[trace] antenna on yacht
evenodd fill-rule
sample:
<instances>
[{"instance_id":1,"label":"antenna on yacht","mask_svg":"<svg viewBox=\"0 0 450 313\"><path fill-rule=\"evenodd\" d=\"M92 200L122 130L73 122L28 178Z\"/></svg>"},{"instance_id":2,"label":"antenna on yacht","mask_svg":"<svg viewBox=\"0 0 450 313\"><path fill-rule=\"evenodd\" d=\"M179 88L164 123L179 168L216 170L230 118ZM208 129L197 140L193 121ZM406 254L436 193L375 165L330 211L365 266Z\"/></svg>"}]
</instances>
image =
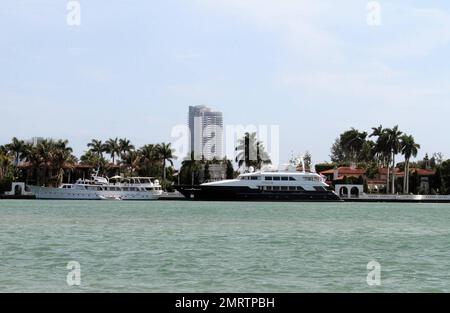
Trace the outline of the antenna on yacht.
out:
<instances>
[{"instance_id":1,"label":"antenna on yacht","mask_svg":"<svg viewBox=\"0 0 450 313\"><path fill-rule=\"evenodd\" d=\"M302 171L305 175L306 171L305 163L304 156L305 155L299 155L295 160L295 166L298 166L301 162L302 167Z\"/></svg>"},{"instance_id":2,"label":"antenna on yacht","mask_svg":"<svg viewBox=\"0 0 450 313\"><path fill-rule=\"evenodd\" d=\"M300 159L301 158L303 172L305 175L306 171L306 167L305 164L304 155L301 155Z\"/></svg>"}]
</instances>

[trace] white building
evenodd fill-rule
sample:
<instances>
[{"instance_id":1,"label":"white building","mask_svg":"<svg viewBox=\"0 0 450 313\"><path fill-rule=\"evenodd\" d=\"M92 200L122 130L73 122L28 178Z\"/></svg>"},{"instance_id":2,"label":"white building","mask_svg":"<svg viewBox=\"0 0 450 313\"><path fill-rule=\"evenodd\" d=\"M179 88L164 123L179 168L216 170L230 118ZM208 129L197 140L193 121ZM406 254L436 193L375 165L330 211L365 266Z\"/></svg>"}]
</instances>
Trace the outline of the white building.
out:
<instances>
[{"instance_id":1,"label":"white building","mask_svg":"<svg viewBox=\"0 0 450 313\"><path fill-rule=\"evenodd\" d=\"M44 139L43 137L32 137L31 139L24 141L28 144L30 144L35 147L40 143L45 140Z\"/></svg>"},{"instance_id":2,"label":"white building","mask_svg":"<svg viewBox=\"0 0 450 313\"><path fill-rule=\"evenodd\" d=\"M208 160L217 159L223 159L223 117L222 113L218 111L214 111L210 108L205 106L189 106L189 116L188 121L190 132L190 147L189 151L194 153L196 159L201 159L203 157Z\"/></svg>"}]
</instances>

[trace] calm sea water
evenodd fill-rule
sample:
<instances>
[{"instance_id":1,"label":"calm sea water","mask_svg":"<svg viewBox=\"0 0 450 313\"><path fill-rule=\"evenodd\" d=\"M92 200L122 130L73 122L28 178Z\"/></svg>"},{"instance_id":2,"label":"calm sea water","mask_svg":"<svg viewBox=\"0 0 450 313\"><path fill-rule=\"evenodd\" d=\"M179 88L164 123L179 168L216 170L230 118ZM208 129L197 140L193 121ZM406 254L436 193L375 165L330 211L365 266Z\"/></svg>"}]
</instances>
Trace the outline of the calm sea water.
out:
<instances>
[{"instance_id":1,"label":"calm sea water","mask_svg":"<svg viewBox=\"0 0 450 313\"><path fill-rule=\"evenodd\" d=\"M417 204L293 203L234 203L169 201L134 202L21 201L0 201L0 292L416 292L450 292L450 204ZM67 264L72 260L81 264L81 287L69 287L66 282ZM381 287L369 287L366 281L368 262L373 260L381 263Z\"/></svg>"}]
</instances>

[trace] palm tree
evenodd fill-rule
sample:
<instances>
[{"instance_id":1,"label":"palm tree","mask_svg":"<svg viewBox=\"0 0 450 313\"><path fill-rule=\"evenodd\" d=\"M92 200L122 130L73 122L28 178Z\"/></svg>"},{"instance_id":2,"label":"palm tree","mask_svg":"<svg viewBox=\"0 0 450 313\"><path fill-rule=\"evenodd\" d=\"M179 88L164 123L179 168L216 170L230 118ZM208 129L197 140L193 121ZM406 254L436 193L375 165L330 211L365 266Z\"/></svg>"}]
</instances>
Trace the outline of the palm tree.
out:
<instances>
[{"instance_id":1,"label":"palm tree","mask_svg":"<svg viewBox=\"0 0 450 313\"><path fill-rule=\"evenodd\" d=\"M135 150L135 146L131 144L131 141L125 138L119 140L119 149L121 154L130 152L131 151Z\"/></svg>"},{"instance_id":2,"label":"palm tree","mask_svg":"<svg viewBox=\"0 0 450 313\"><path fill-rule=\"evenodd\" d=\"M48 171L51 165L52 153L52 149L54 148L54 144L53 140L49 140L45 139L36 146L36 151L33 153L37 154L33 156L37 160L38 164L38 169L39 167L42 171L41 175L42 177L42 181L44 185L47 185L48 179L47 181Z\"/></svg>"},{"instance_id":3,"label":"palm tree","mask_svg":"<svg viewBox=\"0 0 450 313\"><path fill-rule=\"evenodd\" d=\"M386 193L389 193L390 189L390 182L391 170L390 166L392 159L393 161L392 154L392 149L390 139L390 133L393 131L389 129L384 129L382 125L378 127L373 127L371 135L368 137L378 137L376 142L373 148L373 153L377 160L377 165L387 168L386 181Z\"/></svg>"},{"instance_id":4,"label":"palm tree","mask_svg":"<svg viewBox=\"0 0 450 313\"><path fill-rule=\"evenodd\" d=\"M14 137L11 143L6 145L5 147L14 157L14 166L16 169L20 162L23 158L23 154L25 147L25 142Z\"/></svg>"},{"instance_id":5,"label":"palm tree","mask_svg":"<svg viewBox=\"0 0 450 313\"><path fill-rule=\"evenodd\" d=\"M382 125L381 125L377 127L372 127L372 133L368 136L370 137L368 138L377 137L377 140L373 147L373 155L376 159L377 165L379 166L385 164L381 164L385 161L384 149L382 146L382 138L384 131L384 129Z\"/></svg>"},{"instance_id":6,"label":"palm tree","mask_svg":"<svg viewBox=\"0 0 450 313\"><path fill-rule=\"evenodd\" d=\"M7 149L3 146L0 146L0 182L7 176L10 171L12 163L12 158L8 153Z\"/></svg>"},{"instance_id":7,"label":"palm tree","mask_svg":"<svg viewBox=\"0 0 450 313\"><path fill-rule=\"evenodd\" d=\"M148 145L143 146L140 150L143 156L143 159L150 162L154 162L158 157L157 154L157 150L155 145L151 144L146 144Z\"/></svg>"},{"instance_id":8,"label":"palm tree","mask_svg":"<svg viewBox=\"0 0 450 313\"><path fill-rule=\"evenodd\" d=\"M57 140L59 141L53 142L53 146L51 150L51 167L56 170L57 173L55 177L56 178L57 186L61 184L63 180L65 169L68 167L69 171L73 170L74 166L77 161L75 157L72 155L73 149L68 146L68 140Z\"/></svg>"},{"instance_id":9,"label":"palm tree","mask_svg":"<svg viewBox=\"0 0 450 313\"><path fill-rule=\"evenodd\" d=\"M385 130L386 142L386 146L388 150L389 150L392 157L391 162L392 160L392 170L391 193L395 195L395 179L396 181L395 169L396 165L395 160L395 156L400 153L401 147L401 137L403 133L399 130L398 126L396 126L392 129L387 129Z\"/></svg>"},{"instance_id":10,"label":"palm tree","mask_svg":"<svg viewBox=\"0 0 450 313\"><path fill-rule=\"evenodd\" d=\"M115 157L120 155L120 150L119 141L117 137L114 139L110 139L106 141L105 146L105 152L106 152L111 156L112 162L113 163L115 164Z\"/></svg>"},{"instance_id":11,"label":"palm tree","mask_svg":"<svg viewBox=\"0 0 450 313\"><path fill-rule=\"evenodd\" d=\"M238 141L238 146L234 149L238 153L236 157L236 161L239 167L245 166L247 169L252 166L256 169L260 169L264 164L271 164L270 158L268 154L265 150L263 143L257 140L257 136L256 133L245 133L244 137Z\"/></svg>"},{"instance_id":12,"label":"palm tree","mask_svg":"<svg viewBox=\"0 0 450 313\"><path fill-rule=\"evenodd\" d=\"M130 176L134 176L135 171L139 169L141 164L142 156L142 152L140 151L130 151L127 153L123 153L122 156L120 163L124 166L126 170L130 171Z\"/></svg>"},{"instance_id":13,"label":"palm tree","mask_svg":"<svg viewBox=\"0 0 450 313\"><path fill-rule=\"evenodd\" d=\"M198 160L197 161L193 150L190 155L190 158L186 158L182 163L181 169L179 175L186 173L186 175L190 175L191 177L191 185L195 184L196 177L198 178L199 171L200 169L200 165L201 161Z\"/></svg>"},{"instance_id":14,"label":"palm tree","mask_svg":"<svg viewBox=\"0 0 450 313\"><path fill-rule=\"evenodd\" d=\"M103 158L103 153L106 152L106 146L101 140L93 139L92 140L92 141L86 145L90 148L89 150L100 158Z\"/></svg>"},{"instance_id":15,"label":"palm tree","mask_svg":"<svg viewBox=\"0 0 450 313\"><path fill-rule=\"evenodd\" d=\"M147 144L139 149L141 155L139 168L141 172L142 172L147 176L155 176L159 175L160 167L158 163L160 162L159 157L159 155L157 149L157 145L151 144Z\"/></svg>"},{"instance_id":16,"label":"palm tree","mask_svg":"<svg viewBox=\"0 0 450 313\"><path fill-rule=\"evenodd\" d=\"M98 167L100 171L105 168L107 167L107 160L103 157L95 153L90 150L86 151L80 158L80 163L94 167Z\"/></svg>"},{"instance_id":17,"label":"palm tree","mask_svg":"<svg viewBox=\"0 0 450 313\"><path fill-rule=\"evenodd\" d=\"M372 132L369 136L370 138L373 137L379 137L383 134L384 130L384 129L382 125L381 125L377 127L372 127Z\"/></svg>"},{"instance_id":18,"label":"palm tree","mask_svg":"<svg viewBox=\"0 0 450 313\"><path fill-rule=\"evenodd\" d=\"M36 181L37 185L40 185L40 176L39 174L41 162L40 157L38 153L37 146L33 146L32 144L26 144L25 148L24 149L24 159L31 165L32 171L33 171L32 176L36 178Z\"/></svg>"},{"instance_id":19,"label":"palm tree","mask_svg":"<svg viewBox=\"0 0 450 313\"><path fill-rule=\"evenodd\" d=\"M409 171L410 161L411 157L417 157L420 146L417 142L416 144L414 137L410 135L405 135L401 137L401 151L402 153L405 157L405 168L404 185L404 189L403 189L405 194L409 194L409 182L410 178L409 175Z\"/></svg>"},{"instance_id":20,"label":"palm tree","mask_svg":"<svg viewBox=\"0 0 450 313\"><path fill-rule=\"evenodd\" d=\"M170 143L166 144L167 143L162 143L158 145L157 146L157 153L159 157L159 159L162 161L163 177L164 182L166 179L166 162L169 162L173 167L173 159L177 158L173 155L174 151L172 148Z\"/></svg>"}]
</instances>

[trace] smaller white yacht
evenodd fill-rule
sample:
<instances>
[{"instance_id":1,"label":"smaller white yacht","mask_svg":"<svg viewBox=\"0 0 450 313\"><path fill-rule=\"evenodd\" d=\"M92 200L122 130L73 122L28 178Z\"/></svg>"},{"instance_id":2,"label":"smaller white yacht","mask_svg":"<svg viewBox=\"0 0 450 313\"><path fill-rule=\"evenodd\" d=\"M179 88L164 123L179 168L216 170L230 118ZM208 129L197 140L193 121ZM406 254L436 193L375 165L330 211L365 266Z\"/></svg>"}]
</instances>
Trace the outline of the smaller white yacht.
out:
<instances>
[{"instance_id":1,"label":"smaller white yacht","mask_svg":"<svg viewBox=\"0 0 450 313\"><path fill-rule=\"evenodd\" d=\"M68 200L155 200L159 199L163 192L159 181L150 177L137 177L125 178L118 176L107 178L94 176L90 179L81 179L73 184L63 184L58 188L33 186L29 186L31 192L35 195L37 199Z\"/></svg>"}]
</instances>

